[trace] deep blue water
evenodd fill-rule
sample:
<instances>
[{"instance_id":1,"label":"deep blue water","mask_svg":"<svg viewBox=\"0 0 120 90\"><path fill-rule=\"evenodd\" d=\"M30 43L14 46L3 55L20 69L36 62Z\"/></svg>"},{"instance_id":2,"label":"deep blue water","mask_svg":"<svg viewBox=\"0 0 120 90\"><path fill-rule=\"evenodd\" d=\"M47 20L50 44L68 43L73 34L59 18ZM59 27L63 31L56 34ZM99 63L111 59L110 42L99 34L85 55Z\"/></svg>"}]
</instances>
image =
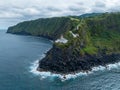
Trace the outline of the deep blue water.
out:
<instances>
[{"instance_id":1,"label":"deep blue water","mask_svg":"<svg viewBox=\"0 0 120 90\"><path fill-rule=\"evenodd\" d=\"M48 78L44 79L40 79L39 75L34 75L34 74L30 72L30 68L33 62L42 57L42 56L47 50L51 48L52 44L49 40L37 37L27 36L14 35L5 33L7 31L3 30L5 31L0 31L0 90L120 90L120 72L119 74L120 69L118 66L117 68L110 70L106 70L95 72L92 74L85 76L81 76L74 79L67 80L63 82L61 80L57 79L52 79Z\"/></svg>"}]
</instances>

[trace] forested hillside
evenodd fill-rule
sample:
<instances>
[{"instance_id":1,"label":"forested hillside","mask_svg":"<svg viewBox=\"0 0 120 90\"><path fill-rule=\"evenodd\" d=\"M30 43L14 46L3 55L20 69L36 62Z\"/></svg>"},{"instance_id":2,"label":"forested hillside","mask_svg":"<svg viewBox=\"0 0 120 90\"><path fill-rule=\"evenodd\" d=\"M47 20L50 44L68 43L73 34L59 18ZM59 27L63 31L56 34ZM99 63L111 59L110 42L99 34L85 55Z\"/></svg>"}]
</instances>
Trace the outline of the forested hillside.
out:
<instances>
[{"instance_id":1,"label":"forested hillside","mask_svg":"<svg viewBox=\"0 0 120 90\"><path fill-rule=\"evenodd\" d=\"M15 26L11 27L8 29L8 33L19 34L25 34L39 36L43 36L48 38L54 40L53 46L51 50L47 52L46 57L42 59L39 63L38 71L39 70L50 71L60 73L69 73L84 70L90 70L92 67L100 65L105 65L111 63L118 62L118 57L120 54L120 13L106 13L102 14L92 15L91 14L84 17L77 16L61 17L53 18L41 19L20 23Z\"/></svg>"},{"instance_id":2,"label":"forested hillside","mask_svg":"<svg viewBox=\"0 0 120 90\"><path fill-rule=\"evenodd\" d=\"M70 19L71 18L63 17L57 17L53 18L46 18L29 21L22 22L17 24L17 25L10 27L9 27L7 32L9 33L25 35L29 35L40 36L46 37L50 39L55 39L59 38L60 35L71 28L72 28L72 24L70 23L72 23Z\"/></svg>"}]
</instances>

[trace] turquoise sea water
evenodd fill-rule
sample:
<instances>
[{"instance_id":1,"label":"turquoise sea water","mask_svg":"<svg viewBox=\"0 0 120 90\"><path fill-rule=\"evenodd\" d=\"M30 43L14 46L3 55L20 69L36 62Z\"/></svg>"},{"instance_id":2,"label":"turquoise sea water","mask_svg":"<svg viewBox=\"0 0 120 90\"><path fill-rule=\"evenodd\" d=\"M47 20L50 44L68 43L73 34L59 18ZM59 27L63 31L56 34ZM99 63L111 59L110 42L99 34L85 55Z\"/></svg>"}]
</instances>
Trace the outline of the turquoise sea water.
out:
<instances>
[{"instance_id":1,"label":"turquoise sea water","mask_svg":"<svg viewBox=\"0 0 120 90\"><path fill-rule=\"evenodd\" d=\"M42 78L34 73L31 72L31 68L34 62L42 57L46 51L52 47L52 43L48 40L43 38L38 37L26 36L15 35L4 33L6 32L5 30L1 30L0 33L0 90L120 90L120 66L113 65L114 68L110 70L105 70L97 71L91 74L87 75L83 75L76 78L72 78L65 81L62 81L58 78L52 77Z\"/></svg>"}]
</instances>

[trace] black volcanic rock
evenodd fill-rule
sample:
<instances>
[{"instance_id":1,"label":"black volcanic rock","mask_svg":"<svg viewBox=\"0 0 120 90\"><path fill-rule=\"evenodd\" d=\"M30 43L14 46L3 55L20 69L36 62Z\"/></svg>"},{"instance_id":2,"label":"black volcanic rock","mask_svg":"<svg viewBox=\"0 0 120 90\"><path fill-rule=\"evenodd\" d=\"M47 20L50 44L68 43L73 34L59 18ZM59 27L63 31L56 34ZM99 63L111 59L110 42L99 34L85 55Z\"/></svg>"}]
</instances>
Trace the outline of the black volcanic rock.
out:
<instances>
[{"instance_id":1,"label":"black volcanic rock","mask_svg":"<svg viewBox=\"0 0 120 90\"><path fill-rule=\"evenodd\" d=\"M76 30L71 30L72 34L69 31L65 33L64 36L68 41L67 43L61 43L59 42L54 44L52 49L46 54L46 57L41 60L40 59L38 70L41 71L41 70L46 71L50 71L56 73L61 73L65 74L69 73L73 73L81 71L87 71L92 69L92 67L95 67L101 65L101 66L105 66L108 64L110 64L115 63L120 61L120 24L119 22L120 18L120 14L118 13L113 14L113 13L111 14L104 14L104 15L87 18L82 19L78 25L77 24L77 28L79 26L80 27ZM78 35L77 37L73 37L71 34Z\"/></svg>"},{"instance_id":2,"label":"black volcanic rock","mask_svg":"<svg viewBox=\"0 0 120 90\"><path fill-rule=\"evenodd\" d=\"M120 61L120 13L110 13L96 14L92 13L94 14L88 14L80 16L59 17L51 18L46 18L23 22L11 27L9 27L7 32L10 33L15 34L28 35L41 36L46 38L51 39L54 41L53 46L51 50L47 52L46 57L39 61L39 66L36 70L43 71L50 71L56 73L64 73L64 74L77 72L82 71L87 71L92 69L90 68L101 65L104 66L108 64L115 63ZM60 41L61 39L67 41L66 43Z\"/></svg>"},{"instance_id":3,"label":"black volcanic rock","mask_svg":"<svg viewBox=\"0 0 120 90\"><path fill-rule=\"evenodd\" d=\"M44 71L50 71L54 73L61 73L65 74L77 72L82 71L87 71L92 69L92 67L99 66L99 65L104 66L108 64L115 63L115 62L119 62L120 60L120 54L113 54L107 55L103 54L99 54L95 56L87 55L82 56L78 55L72 55L71 52L70 48L69 50L62 51L61 49L60 49L54 46L47 54L46 57L41 60L40 60L38 69L39 71L43 70Z\"/></svg>"}]
</instances>

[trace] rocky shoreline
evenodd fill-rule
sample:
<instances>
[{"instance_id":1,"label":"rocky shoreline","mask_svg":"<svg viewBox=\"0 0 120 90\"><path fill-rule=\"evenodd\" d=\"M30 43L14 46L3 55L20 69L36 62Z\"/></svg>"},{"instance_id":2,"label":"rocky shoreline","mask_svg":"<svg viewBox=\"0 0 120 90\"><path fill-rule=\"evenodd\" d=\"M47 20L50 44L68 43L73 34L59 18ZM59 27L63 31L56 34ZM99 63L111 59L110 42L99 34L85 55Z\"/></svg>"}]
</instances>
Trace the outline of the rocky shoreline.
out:
<instances>
[{"instance_id":1,"label":"rocky shoreline","mask_svg":"<svg viewBox=\"0 0 120 90\"><path fill-rule=\"evenodd\" d=\"M36 69L39 71L49 71L53 73L66 74L73 74L79 72L86 72L91 71L93 67L101 66L105 66L106 68L106 65L111 64L112 64L116 63L120 61L120 54L116 54L114 53L110 54L100 53L96 55L87 55L87 54L83 56L77 55L75 55L75 56L70 53L70 51L65 50L67 51L63 53L60 49L54 47L49 51L47 52L46 57L39 61L39 67Z\"/></svg>"},{"instance_id":2,"label":"rocky shoreline","mask_svg":"<svg viewBox=\"0 0 120 90\"><path fill-rule=\"evenodd\" d=\"M37 69L39 71L49 71L55 73L66 74L80 72L84 72L90 71L93 67L102 66L107 66L105 65L116 63L120 61L120 22L119 24L120 17L120 13L103 13L103 14L91 17L79 18L81 17L69 17L71 16L63 17L59 17L39 19L30 21L27 21L23 22L11 27L9 27L7 33L17 34L24 35L39 36L44 37L48 39L52 39L54 41L52 49L47 52L45 57L41 60L39 61L39 65Z\"/></svg>"}]
</instances>

